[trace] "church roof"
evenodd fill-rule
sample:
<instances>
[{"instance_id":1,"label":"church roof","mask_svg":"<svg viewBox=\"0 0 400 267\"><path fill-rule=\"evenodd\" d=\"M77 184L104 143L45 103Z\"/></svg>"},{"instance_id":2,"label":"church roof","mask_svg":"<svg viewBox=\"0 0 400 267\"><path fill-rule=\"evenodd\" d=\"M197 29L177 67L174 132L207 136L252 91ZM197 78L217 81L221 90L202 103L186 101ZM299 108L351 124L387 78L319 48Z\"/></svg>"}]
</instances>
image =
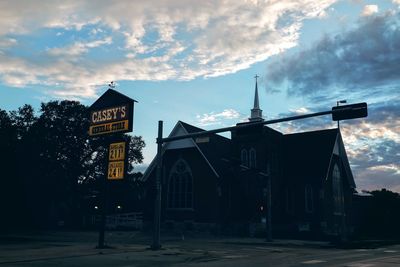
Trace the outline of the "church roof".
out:
<instances>
[{"instance_id":1,"label":"church roof","mask_svg":"<svg viewBox=\"0 0 400 267\"><path fill-rule=\"evenodd\" d=\"M256 80L255 87L254 104L253 109L251 109L251 115L249 119L249 121L258 121L263 120L262 115L262 111L259 106L259 105L258 86L257 81L258 76L257 75L255 76Z\"/></svg>"},{"instance_id":2,"label":"church roof","mask_svg":"<svg viewBox=\"0 0 400 267\"><path fill-rule=\"evenodd\" d=\"M336 142L339 141L339 145L341 148L341 158L346 174L350 186L355 187L354 179L349 165L344 147L338 133L338 129L329 129L284 135L284 161L286 166L285 169L287 177L297 178L316 179L323 179L327 177L331 162Z\"/></svg>"},{"instance_id":3,"label":"church roof","mask_svg":"<svg viewBox=\"0 0 400 267\"><path fill-rule=\"evenodd\" d=\"M331 165L332 157L337 147L339 147L340 157L342 161L350 187L356 188L341 136L337 128L331 129L289 134L283 135L282 146L283 161L285 176L293 179L300 178L323 181L327 179ZM204 159L217 178L225 175L227 170L226 160L231 158L232 141L225 137L216 134L212 134L208 137L189 138L170 142L163 145L163 153L169 149L175 149L191 147L196 149ZM175 136L204 131L204 130L179 120L171 132L170 137ZM143 180L147 180L154 169L155 165L154 159L143 176Z\"/></svg>"},{"instance_id":4,"label":"church roof","mask_svg":"<svg viewBox=\"0 0 400 267\"><path fill-rule=\"evenodd\" d=\"M225 137L221 136L217 134L211 134L208 142L197 142L197 145L201 151L218 174L222 172L224 167L221 158L229 158L230 152L231 140ZM181 121L179 121L182 125L187 131L188 133L192 133L204 131L203 129L194 126Z\"/></svg>"},{"instance_id":5,"label":"church roof","mask_svg":"<svg viewBox=\"0 0 400 267\"><path fill-rule=\"evenodd\" d=\"M230 149L230 139L224 137L216 134L212 134L207 138L202 137L200 138L191 138L169 142L163 145L163 153L170 148L175 148L192 147L196 148L218 178L223 170L221 159L229 157ZM178 121L171 133L169 137L192 133L205 131L205 130L186 123L181 121ZM155 157L146 170L142 179L143 181L148 179L149 176L155 167Z\"/></svg>"}]
</instances>

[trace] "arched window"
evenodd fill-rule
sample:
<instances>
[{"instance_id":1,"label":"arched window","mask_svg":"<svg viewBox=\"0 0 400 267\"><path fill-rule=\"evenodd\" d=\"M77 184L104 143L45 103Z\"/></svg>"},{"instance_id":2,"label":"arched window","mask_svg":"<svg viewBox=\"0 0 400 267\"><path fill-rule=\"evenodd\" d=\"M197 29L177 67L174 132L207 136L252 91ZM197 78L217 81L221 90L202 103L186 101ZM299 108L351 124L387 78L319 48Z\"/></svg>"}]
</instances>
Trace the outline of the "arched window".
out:
<instances>
[{"instance_id":1,"label":"arched window","mask_svg":"<svg viewBox=\"0 0 400 267\"><path fill-rule=\"evenodd\" d=\"M292 187L288 187L285 189L286 205L286 212L289 214L293 214L294 212L294 194L293 189Z\"/></svg>"},{"instance_id":2,"label":"arched window","mask_svg":"<svg viewBox=\"0 0 400 267\"><path fill-rule=\"evenodd\" d=\"M333 169L332 176L332 189L334 205L334 213L337 214L341 214L343 210L343 205L344 201L343 190L342 185L340 172L339 168L337 164L335 164Z\"/></svg>"},{"instance_id":3,"label":"arched window","mask_svg":"<svg viewBox=\"0 0 400 267\"><path fill-rule=\"evenodd\" d=\"M189 166L186 161L180 159L175 163L170 172L169 178L168 189L168 208L173 209L193 209L193 178L192 173Z\"/></svg>"},{"instance_id":4,"label":"arched window","mask_svg":"<svg viewBox=\"0 0 400 267\"><path fill-rule=\"evenodd\" d=\"M248 166L248 154L246 149L242 149L241 152L241 164L245 166Z\"/></svg>"},{"instance_id":5,"label":"arched window","mask_svg":"<svg viewBox=\"0 0 400 267\"><path fill-rule=\"evenodd\" d=\"M311 213L312 213L314 208L313 203L313 189L311 185L306 185L305 190L305 208L306 212Z\"/></svg>"},{"instance_id":6,"label":"arched window","mask_svg":"<svg viewBox=\"0 0 400 267\"><path fill-rule=\"evenodd\" d=\"M251 148L249 152L249 167L252 168L256 168L256 150L253 148Z\"/></svg>"}]
</instances>

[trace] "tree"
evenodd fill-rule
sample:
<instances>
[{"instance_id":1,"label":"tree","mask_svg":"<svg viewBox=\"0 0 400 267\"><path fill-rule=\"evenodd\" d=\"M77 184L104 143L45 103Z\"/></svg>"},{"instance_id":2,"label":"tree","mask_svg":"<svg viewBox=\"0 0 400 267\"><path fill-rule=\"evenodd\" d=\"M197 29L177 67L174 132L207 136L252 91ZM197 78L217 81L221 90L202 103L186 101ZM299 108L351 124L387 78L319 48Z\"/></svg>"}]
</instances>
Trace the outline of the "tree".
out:
<instances>
[{"instance_id":1,"label":"tree","mask_svg":"<svg viewBox=\"0 0 400 267\"><path fill-rule=\"evenodd\" d=\"M400 223L400 217L399 213L400 207L400 194L386 189L382 189L369 192L372 196L365 199L363 204L365 212L361 214L362 218L357 234L362 238L373 239L400 239L400 231L399 227Z\"/></svg>"},{"instance_id":2,"label":"tree","mask_svg":"<svg viewBox=\"0 0 400 267\"><path fill-rule=\"evenodd\" d=\"M121 181L113 181L108 184L109 190L108 205L110 210L113 210L112 206L113 206L112 202L118 201L115 199L135 199L134 195L141 193L137 190L136 181L131 177L137 177L138 174L134 172L134 164L142 163L143 157L142 150L145 144L141 136L133 136L125 134L114 134L113 136L95 137L91 138L89 142L91 147L91 153L84 163L86 167L86 171L80 178L79 184L82 184L82 191L81 195L86 199L85 204L88 213L93 212L93 207L101 205L100 197L103 190L103 185L105 177L107 173L108 161L108 145L116 140L123 140L128 143L128 150L127 154L128 158L128 174L126 178Z\"/></svg>"},{"instance_id":3,"label":"tree","mask_svg":"<svg viewBox=\"0 0 400 267\"><path fill-rule=\"evenodd\" d=\"M19 213L21 210L21 205L24 201L21 199L21 195L19 190L20 186L20 180L17 174L18 167L16 163L16 141L17 143L16 134L16 129L11 118L6 111L0 109L0 149L2 156L0 162L0 211L2 214L2 218L0 222L1 229L5 231L15 224L14 222L18 217Z\"/></svg>"},{"instance_id":4,"label":"tree","mask_svg":"<svg viewBox=\"0 0 400 267\"><path fill-rule=\"evenodd\" d=\"M9 205L7 211L2 206L2 211L6 211L11 220L24 222L28 225L36 227L53 227L57 221L64 221L67 225L74 226L79 224L82 193L86 193L88 187L91 190L95 189L99 179L104 176L107 157L105 143L109 137L89 138L87 131L89 127L89 118L88 108L76 101L69 101L65 100L42 103L38 117L31 105L25 105L17 110L9 113L0 109L0 150L8 156L1 163L4 168L0 180L2 190L6 192L2 196L2 202ZM141 150L145 146L141 137L121 135L129 144L129 163L136 163L141 162L143 158ZM21 220L14 216L18 213L25 218ZM132 165L128 171L133 172Z\"/></svg>"}]
</instances>

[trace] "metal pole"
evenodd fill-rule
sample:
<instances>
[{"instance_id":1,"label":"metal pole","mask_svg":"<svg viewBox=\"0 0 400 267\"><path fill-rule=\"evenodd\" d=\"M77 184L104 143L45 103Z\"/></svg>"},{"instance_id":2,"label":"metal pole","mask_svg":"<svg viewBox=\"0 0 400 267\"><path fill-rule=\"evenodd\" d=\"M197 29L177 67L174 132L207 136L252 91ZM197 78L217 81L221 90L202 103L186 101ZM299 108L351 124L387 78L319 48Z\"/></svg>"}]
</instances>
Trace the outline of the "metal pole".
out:
<instances>
[{"instance_id":1,"label":"metal pole","mask_svg":"<svg viewBox=\"0 0 400 267\"><path fill-rule=\"evenodd\" d=\"M102 198L101 211L101 215L99 229L99 235L98 244L97 248L101 249L106 247L105 244L105 229L106 219L107 199L107 177L108 172L107 174L108 167L106 167L106 170L104 178L102 184Z\"/></svg>"},{"instance_id":2,"label":"metal pole","mask_svg":"<svg viewBox=\"0 0 400 267\"><path fill-rule=\"evenodd\" d=\"M339 120L337 122L337 127L339 130L340 125ZM337 108L339 105L340 101L337 101Z\"/></svg>"},{"instance_id":3,"label":"metal pole","mask_svg":"<svg viewBox=\"0 0 400 267\"><path fill-rule=\"evenodd\" d=\"M162 143L167 142L189 138L204 136L210 135L211 134L224 132L241 129L245 129L251 127L266 125L295 120L302 119L319 116L325 115L332 114L332 111L323 111L325 112L320 112L309 114L295 116L284 118L265 121L256 122L240 124L239 125L211 130L198 132L182 135L164 138L160 138Z\"/></svg>"},{"instance_id":4,"label":"metal pole","mask_svg":"<svg viewBox=\"0 0 400 267\"><path fill-rule=\"evenodd\" d=\"M160 237L160 231L161 209L161 201L162 185L161 181L162 169L162 147L163 121L158 121L158 127L157 150L157 154L156 159L157 157L156 183L156 194L155 203L154 220L153 243L151 247L152 250L157 250L161 248Z\"/></svg>"},{"instance_id":5,"label":"metal pole","mask_svg":"<svg viewBox=\"0 0 400 267\"><path fill-rule=\"evenodd\" d=\"M272 217L272 210L271 212L272 206L271 199L272 201L271 192L271 175L269 174L267 178L267 194L266 198L267 202L266 208L267 212L266 224L267 227L266 232L266 241L272 241L272 220L271 215Z\"/></svg>"}]
</instances>

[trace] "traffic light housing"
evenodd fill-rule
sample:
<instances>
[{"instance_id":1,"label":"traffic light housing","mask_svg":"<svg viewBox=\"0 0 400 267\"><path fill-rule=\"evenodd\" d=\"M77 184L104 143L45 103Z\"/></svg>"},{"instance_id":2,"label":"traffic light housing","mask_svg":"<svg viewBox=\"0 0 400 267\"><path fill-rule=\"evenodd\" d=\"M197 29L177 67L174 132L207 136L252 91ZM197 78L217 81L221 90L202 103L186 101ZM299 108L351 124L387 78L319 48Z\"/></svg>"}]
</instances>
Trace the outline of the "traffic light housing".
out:
<instances>
[{"instance_id":1,"label":"traffic light housing","mask_svg":"<svg viewBox=\"0 0 400 267\"><path fill-rule=\"evenodd\" d=\"M358 118L367 117L368 115L367 103L363 102L364 103L359 103L348 105L347 105L332 107L332 120L335 121L351 119Z\"/></svg>"}]
</instances>

